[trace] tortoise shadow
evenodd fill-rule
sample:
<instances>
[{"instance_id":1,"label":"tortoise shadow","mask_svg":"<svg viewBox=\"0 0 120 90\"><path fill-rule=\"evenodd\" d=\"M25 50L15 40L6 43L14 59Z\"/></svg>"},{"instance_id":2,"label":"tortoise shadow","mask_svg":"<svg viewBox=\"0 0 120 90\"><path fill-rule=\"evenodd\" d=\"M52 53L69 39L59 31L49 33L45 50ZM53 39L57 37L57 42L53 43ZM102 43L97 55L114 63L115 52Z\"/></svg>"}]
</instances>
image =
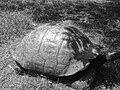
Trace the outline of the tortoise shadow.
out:
<instances>
[{"instance_id":1,"label":"tortoise shadow","mask_svg":"<svg viewBox=\"0 0 120 90\"><path fill-rule=\"evenodd\" d=\"M94 78L94 80L90 85L90 89L88 90L95 90L93 89L101 85L105 86L107 88L113 89L111 88L114 87L116 85L120 85L120 52L118 52L116 53L115 54L110 56L109 60L107 59L105 63L97 69L96 74Z\"/></svg>"}]
</instances>

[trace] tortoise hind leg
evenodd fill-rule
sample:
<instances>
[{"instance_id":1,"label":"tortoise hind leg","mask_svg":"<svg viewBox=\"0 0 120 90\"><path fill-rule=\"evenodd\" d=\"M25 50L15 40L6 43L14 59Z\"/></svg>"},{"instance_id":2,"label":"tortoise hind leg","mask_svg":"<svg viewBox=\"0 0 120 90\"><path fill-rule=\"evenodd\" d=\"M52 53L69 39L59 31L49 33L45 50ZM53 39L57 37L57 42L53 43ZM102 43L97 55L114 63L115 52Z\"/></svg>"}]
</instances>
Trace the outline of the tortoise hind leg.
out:
<instances>
[{"instance_id":1,"label":"tortoise hind leg","mask_svg":"<svg viewBox=\"0 0 120 90\"><path fill-rule=\"evenodd\" d=\"M28 70L24 68L20 65L20 63L15 60L14 60L16 64L18 67L14 68L14 70L15 70L17 74L22 75L26 74L27 72L28 74Z\"/></svg>"}]
</instances>

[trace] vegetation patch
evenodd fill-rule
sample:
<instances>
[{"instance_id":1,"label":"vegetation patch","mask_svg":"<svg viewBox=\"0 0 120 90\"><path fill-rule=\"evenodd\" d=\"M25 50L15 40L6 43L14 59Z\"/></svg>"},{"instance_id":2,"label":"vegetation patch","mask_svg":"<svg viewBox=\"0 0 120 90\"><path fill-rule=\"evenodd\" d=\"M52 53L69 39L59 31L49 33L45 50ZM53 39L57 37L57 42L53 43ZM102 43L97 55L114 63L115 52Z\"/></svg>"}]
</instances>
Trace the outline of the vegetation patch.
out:
<instances>
[{"instance_id":1,"label":"vegetation patch","mask_svg":"<svg viewBox=\"0 0 120 90\"><path fill-rule=\"evenodd\" d=\"M111 50L116 50L114 51L120 50L120 14L119 10L120 6L120 2L118 0L112 1L114 0L105 0L110 2L99 3L95 2L91 2L85 1L87 2L83 2L80 0L75 0L75 2L72 1L74 0L63 0L59 1L55 0L0 0L0 74L0 87L3 90L9 89L10 90L19 90L23 89L28 90L42 90L40 89L48 90L48 86L50 90L72 90L72 89L62 84L57 84L49 82L49 80L42 81L43 79L39 77L39 78L32 77L26 76L20 76L16 74L15 73L9 66L11 64L12 60L9 53L9 46L16 42L16 40L21 39L28 33L41 24L45 23L61 21L69 20L73 20L76 24L86 30L101 30L102 34L106 37L104 41L108 46ZM102 80L103 81L98 82L99 79L100 81L99 74L97 78L96 76L96 80L93 84L95 85L91 85L92 90L99 86L105 86L109 88L111 86L119 85L119 81L115 81L116 79L120 80L120 75L119 77L120 72L120 68L119 59L114 62L109 63L104 66L110 67L107 69L104 68L103 71L99 71L101 72L109 72L102 75L104 76ZM111 81L116 82L111 84ZM112 74L115 73L116 75ZM107 74L110 73L109 75ZM106 89L101 89L104 90Z\"/></svg>"}]
</instances>

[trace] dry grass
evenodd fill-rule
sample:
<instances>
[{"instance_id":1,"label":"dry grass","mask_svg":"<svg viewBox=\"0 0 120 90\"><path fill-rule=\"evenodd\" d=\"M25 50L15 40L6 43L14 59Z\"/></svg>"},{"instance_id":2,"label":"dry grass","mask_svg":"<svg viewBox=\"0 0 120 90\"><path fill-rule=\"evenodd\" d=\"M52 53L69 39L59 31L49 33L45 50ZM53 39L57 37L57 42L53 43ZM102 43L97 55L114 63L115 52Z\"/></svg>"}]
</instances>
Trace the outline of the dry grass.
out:
<instances>
[{"instance_id":1,"label":"dry grass","mask_svg":"<svg viewBox=\"0 0 120 90\"><path fill-rule=\"evenodd\" d=\"M91 22L93 23L91 27L94 28L100 27L101 29L106 28L105 25L111 26L110 27L108 30L110 29L111 31L114 29L117 31L119 28L120 27L119 22L119 14L114 14L113 16L117 15L115 16L118 18L114 21L118 21L112 26L111 22L114 22L113 18L116 18L111 16L110 17L111 20L110 22L108 16L110 15L104 11L106 9L102 7L96 7L94 4L92 9L92 4L89 6L81 4L82 5L76 4L71 4L70 2L66 4L64 3L57 3L57 5L53 5L49 3L49 5L45 4L47 6L41 5L39 4L42 3L38 0L8 0L1 0L0 3L0 90L74 90L72 88L60 83L51 82L51 81L41 77L31 77L27 75L23 75L23 76L16 74L14 70L10 67L16 67L15 63L13 62L9 52L10 46L14 44L25 36L26 33L28 33L33 30L35 26L32 24L35 23L39 24L38 23L55 21L62 20L66 20L71 19L75 21L82 22L80 21L82 18L83 22L81 23L87 23L88 27ZM112 35L108 33L107 32L108 37L111 36L113 40L113 42L118 42L117 39L114 39L114 32ZM111 90L120 90L120 86L119 88L116 84ZM93 19L87 20L89 21L85 21L83 20L87 18L93 18L96 20L93 22ZM109 90L104 87L99 90ZM103 26L101 26L105 23L103 21L109 22ZM116 43L112 43L113 46L117 46L117 44ZM56 15L58 16L55 20L54 17ZM116 35L116 38L119 38L119 33L117 37ZM113 27L116 25L116 28ZM86 12L86 8L88 9ZM100 10L96 9L99 8ZM46 19L46 20L44 19L45 17ZM95 16L97 17L92 17ZM99 89L94 89L97 90ZM69 1L71 0L67 0Z\"/></svg>"}]
</instances>

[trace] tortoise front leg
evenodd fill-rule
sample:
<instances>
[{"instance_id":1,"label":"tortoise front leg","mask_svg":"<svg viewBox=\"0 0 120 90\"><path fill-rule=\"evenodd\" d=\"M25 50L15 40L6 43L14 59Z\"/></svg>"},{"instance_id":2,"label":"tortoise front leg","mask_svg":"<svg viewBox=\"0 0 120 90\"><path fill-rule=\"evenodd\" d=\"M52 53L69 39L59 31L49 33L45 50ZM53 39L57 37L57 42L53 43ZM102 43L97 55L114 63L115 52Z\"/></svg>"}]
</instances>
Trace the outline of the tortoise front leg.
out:
<instances>
[{"instance_id":1,"label":"tortoise front leg","mask_svg":"<svg viewBox=\"0 0 120 90\"><path fill-rule=\"evenodd\" d=\"M82 77L78 80L72 83L71 86L73 88L77 90L87 90L92 82L93 82L95 75L96 72L94 68L92 67L88 67L90 68L86 68L88 69L82 72L85 72L80 74L83 74L83 77Z\"/></svg>"}]
</instances>

